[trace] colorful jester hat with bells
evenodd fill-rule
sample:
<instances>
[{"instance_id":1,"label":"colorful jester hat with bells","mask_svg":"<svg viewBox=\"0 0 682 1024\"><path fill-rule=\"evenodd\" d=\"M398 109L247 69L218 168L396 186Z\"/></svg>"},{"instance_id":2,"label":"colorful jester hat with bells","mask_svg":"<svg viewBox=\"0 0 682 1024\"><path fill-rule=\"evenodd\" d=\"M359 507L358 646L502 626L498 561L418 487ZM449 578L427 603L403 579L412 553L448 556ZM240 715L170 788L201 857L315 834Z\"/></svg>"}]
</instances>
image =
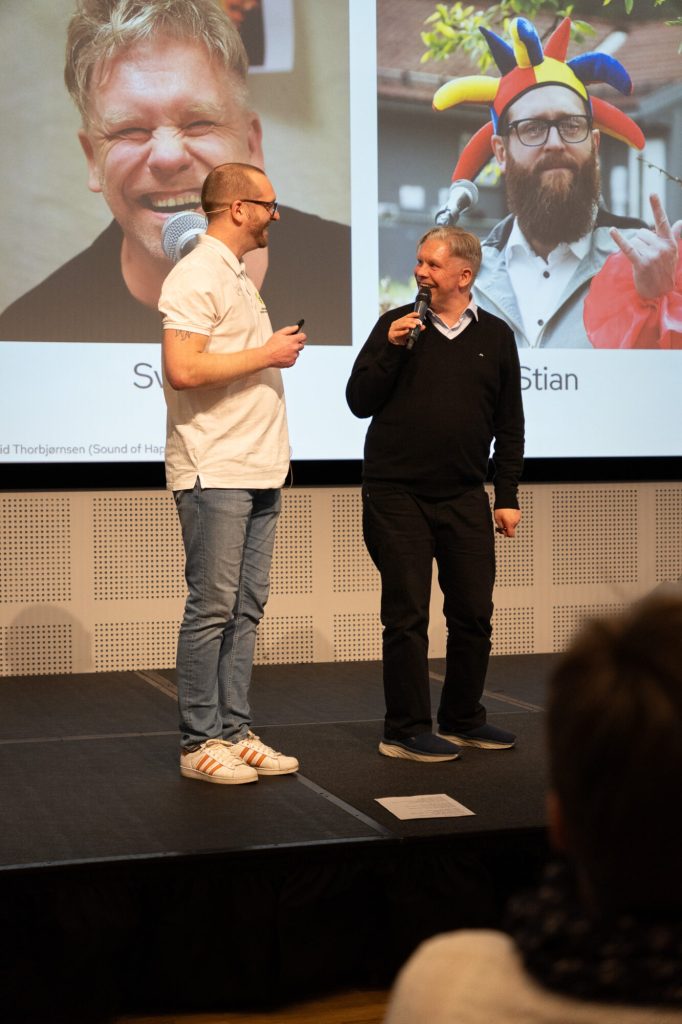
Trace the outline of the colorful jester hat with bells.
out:
<instances>
[{"instance_id":1,"label":"colorful jester hat with bells","mask_svg":"<svg viewBox=\"0 0 682 1024\"><path fill-rule=\"evenodd\" d=\"M453 173L453 180L464 179L473 180L492 157L491 138L497 131L500 118L511 103L532 89L547 85L562 85L576 92L591 108L594 127L638 149L644 148L645 140L640 129L628 116L606 101L588 95L586 85L605 82L624 94L632 93L632 81L624 68L613 56L596 52L582 54L566 62L566 57L570 36L570 19L565 17L547 41L544 50L534 25L521 16L510 23L511 46L493 32L485 28L480 28L501 74L501 79L478 75L455 79L441 87L434 96L433 105L436 110L443 110L463 102L486 103L490 105L491 120L477 132L463 150Z\"/></svg>"}]
</instances>

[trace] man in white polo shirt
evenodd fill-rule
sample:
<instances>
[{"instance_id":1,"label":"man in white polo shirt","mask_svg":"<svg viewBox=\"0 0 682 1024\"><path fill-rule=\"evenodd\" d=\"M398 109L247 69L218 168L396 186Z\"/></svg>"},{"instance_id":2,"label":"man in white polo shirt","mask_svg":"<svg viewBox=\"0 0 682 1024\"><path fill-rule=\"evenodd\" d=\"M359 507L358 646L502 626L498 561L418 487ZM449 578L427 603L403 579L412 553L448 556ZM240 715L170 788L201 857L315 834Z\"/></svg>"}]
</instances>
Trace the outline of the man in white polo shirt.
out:
<instances>
[{"instance_id":1,"label":"man in white polo shirt","mask_svg":"<svg viewBox=\"0 0 682 1024\"><path fill-rule=\"evenodd\" d=\"M281 369L294 365L307 338L296 324L273 332L266 308L244 267L244 254L267 247L269 223L278 219L276 196L267 175L254 166L229 162L211 170L202 189L202 206L208 218L208 228L194 249L175 266L164 282L159 304L164 326L163 347L164 390L167 406L166 478L178 508L186 557L186 578L189 592L178 642L177 675L181 736L180 772L183 776L227 785L257 781L259 776L288 774L298 769L298 761L269 747L252 733L248 696L257 628L268 596L270 568L282 486L289 466L289 443Z\"/></svg>"}]
</instances>

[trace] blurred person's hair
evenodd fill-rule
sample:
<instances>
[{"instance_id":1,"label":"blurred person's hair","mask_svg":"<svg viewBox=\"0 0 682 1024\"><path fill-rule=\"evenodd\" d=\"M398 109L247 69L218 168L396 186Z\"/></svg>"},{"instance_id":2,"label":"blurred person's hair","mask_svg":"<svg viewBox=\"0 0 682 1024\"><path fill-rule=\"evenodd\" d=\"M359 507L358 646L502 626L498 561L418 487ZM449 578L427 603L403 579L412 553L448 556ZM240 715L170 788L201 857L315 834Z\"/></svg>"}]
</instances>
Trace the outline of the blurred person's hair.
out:
<instances>
[{"instance_id":1,"label":"blurred person's hair","mask_svg":"<svg viewBox=\"0 0 682 1024\"><path fill-rule=\"evenodd\" d=\"M446 244L452 257L456 257L465 261L470 267L474 279L477 275L481 265L482 255L480 241L476 235L456 226L449 225L435 227L423 234L417 245L417 252L425 242L435 240Z\"/></svg>"},{"instance_id":2,"label":"blurred person's hair","mask_svg":"<svg viewBox=\"0 0 682 1024\"><path fill-rule=\"evenodd\" d=\"M235 100L245 106L247 102L246 76L248 68L248 58L237 28L215 0L79 0L69 23L67 35L65 79L68 90L81 113L84 125L88 124L88 104L93 71L118 54L134 45L163 36L196 43L204 46L211 57L223 65L227 75L231 77L235 92Z\"/></svg>"},{"instance_id":3,"label":"blurred person's hair","mask_svg":"<svg viewBox=\"0 0 682 1024\"><path fill-rule=\"evenodd\" d=\"M585 625L562 658L549 684L548 723L550 786L558 798L565 852L575 867L585 895L595 909L609 911L632 908L677 913L682 909L682 830L679 819L682 784L682 592L661 592L632 607L623 617L594 620Z\"/></svg>"}]
</instances>

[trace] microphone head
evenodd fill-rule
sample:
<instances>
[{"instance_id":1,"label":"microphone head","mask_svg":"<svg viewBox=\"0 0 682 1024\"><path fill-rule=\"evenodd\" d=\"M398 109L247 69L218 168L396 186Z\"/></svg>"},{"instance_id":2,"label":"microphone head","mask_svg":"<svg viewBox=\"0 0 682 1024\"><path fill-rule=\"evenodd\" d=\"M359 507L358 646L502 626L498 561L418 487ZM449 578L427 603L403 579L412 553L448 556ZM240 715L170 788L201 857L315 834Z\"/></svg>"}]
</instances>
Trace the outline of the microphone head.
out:
<instances>
[{"instance_id":1,"label":"microphone head","mask_svg":"<svg viewBox=\"0 0 682 1024\"><path fill-rule=\"evenodd\" d=\"M416 298L415 303L419 303L424 302L428 305L430 303L431 295L431 291L429 287L425 285L420 285Z\"/></svg>"},{"instance_id":2,"label":"microphone head","mask_svg":"<svg viewBox=\"0 0 682 1024\"><path fill-rule=\"evenodd\" d=\"M161 240L164 253L172 262L177 262L190 251L194 248L200 235L206 231L207 225L207 219L204 214L194 211L181 211L169 217L165 222L162 229Z\"/></svg>"},{"instance_id":3,"label":"microphone head","mask_svg":"<svg viewBox=\"0 0 682 1024\"><path fill-rule=\"evenodd\" d=\"M460 215L463 211L477 204L479 196L478 188L474 183L466 179L457 179L451 183L445 207L436 213L435 223L440 226L446 226L457 223Z\"/></svg>"},{"instance_id":4,"label":"microphone head","mask_svg":"<svg viewBox=\"0 0 682 1024\"><path fill-rule=\"evenodd\" d=\"M464 179L458 179L452 183L451 190L457 189L459 193L458 208L462 210L474 205L478 202L479 194L477 186L471 181Z\"/></svg>"}]
</instances>

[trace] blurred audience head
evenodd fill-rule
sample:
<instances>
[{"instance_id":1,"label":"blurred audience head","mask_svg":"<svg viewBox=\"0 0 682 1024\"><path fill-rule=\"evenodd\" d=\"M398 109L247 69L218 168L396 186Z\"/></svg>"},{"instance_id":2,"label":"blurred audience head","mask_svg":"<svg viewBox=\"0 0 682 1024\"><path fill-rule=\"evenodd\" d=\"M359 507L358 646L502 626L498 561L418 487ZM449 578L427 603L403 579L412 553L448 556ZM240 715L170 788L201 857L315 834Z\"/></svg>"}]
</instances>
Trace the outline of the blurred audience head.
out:
<instances>
[{"instance_id":1,"label":"blurred audience head","mask_svg":"<svg viewBox=\"0 0 682 1024\"><path fill-rule=\"evenodd\" d=\"M678 819L682 786L682 590L673 587L660 591L630 609L623 617L593 620L582 628L554 673L549 685L548 726L550 789L547 803L552 840L574 865L585 903L599 911L635 909L682 909L682 830Z\"/></svg>"}]
</instances>

